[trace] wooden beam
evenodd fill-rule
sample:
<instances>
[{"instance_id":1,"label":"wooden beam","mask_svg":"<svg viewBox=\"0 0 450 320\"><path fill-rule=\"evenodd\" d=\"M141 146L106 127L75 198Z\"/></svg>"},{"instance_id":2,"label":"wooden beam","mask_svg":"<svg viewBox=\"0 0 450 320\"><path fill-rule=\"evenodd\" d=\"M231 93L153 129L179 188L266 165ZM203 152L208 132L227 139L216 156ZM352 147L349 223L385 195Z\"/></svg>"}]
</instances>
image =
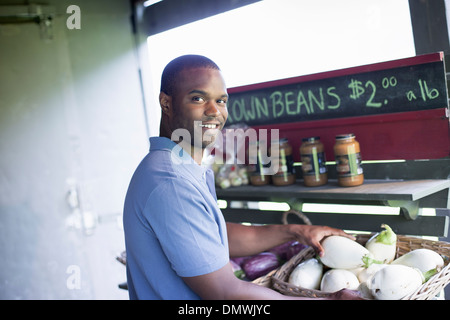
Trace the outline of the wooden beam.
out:
<instances>
[{"instance_id":1,"label":"wooden beam","mask_svg":"<svg viewBox=\"0 0 450 320\"><path fill-rule=\"evenodd\" d=\"M409 0L410 13L416 52L417 55L439 51L443 51L447 54L450 53L448 26L446 16L445 0Z\"/></svg>"},{"instance_id":2,"label":"wooden beam","mask_svg":"<svg viewBox=\"0 0 450 320\"><path fill-rule=\"evenodd\" d=\"M439 216L420 216L413 220L406 220L402 215L384 215L362 214L324 213L317 213L303 212L311 221L312 225L325 225L341 229L361 231L377 232L381 230L381 224L388 224L396 233L404 235L427 236L448 237L449 215L450 210L441 210ZM255 224L281 224L282 211L268 211L248 209L223 209L222 211L226 221L231 222L249 222ZM288 223L304 223L300 219L294 215L288 215Z\"/></svg>"},{"instance_id":3,"label":"wooden beam","mask_svg":"<svg viewBox=\"0 0 450 320\"><path fill-rule=\"evenodd\" d=\"M149 7L144 10L144 17L145 31L148 37L149 36L174 28L203 19L256 2L261 0L223 0L219 1L203 0L172 0L170 1L162 1Z\"/></svg>"}]
</instances>

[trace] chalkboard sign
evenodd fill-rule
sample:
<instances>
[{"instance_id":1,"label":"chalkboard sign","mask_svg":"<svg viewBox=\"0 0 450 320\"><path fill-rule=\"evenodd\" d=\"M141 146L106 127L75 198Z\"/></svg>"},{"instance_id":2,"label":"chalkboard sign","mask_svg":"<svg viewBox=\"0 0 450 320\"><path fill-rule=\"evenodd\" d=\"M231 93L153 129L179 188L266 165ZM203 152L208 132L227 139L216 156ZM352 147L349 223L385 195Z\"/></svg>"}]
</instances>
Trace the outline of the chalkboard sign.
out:
<instances>
[{"instance_id":1,"label":"chalkboard sign","mask_svg":"<svg viewBox=\"0 0 450 320\"><path fill-rule=\"evenodd\" d=\"M316 80L269 87L261 89L230 93L228 105L229 118L226 124L245 123L251 126L316 120L391 113L422 110L448 107L448 103L445 70L443 61L432 62L340 76Z\"/></svg>"}]
</instances>

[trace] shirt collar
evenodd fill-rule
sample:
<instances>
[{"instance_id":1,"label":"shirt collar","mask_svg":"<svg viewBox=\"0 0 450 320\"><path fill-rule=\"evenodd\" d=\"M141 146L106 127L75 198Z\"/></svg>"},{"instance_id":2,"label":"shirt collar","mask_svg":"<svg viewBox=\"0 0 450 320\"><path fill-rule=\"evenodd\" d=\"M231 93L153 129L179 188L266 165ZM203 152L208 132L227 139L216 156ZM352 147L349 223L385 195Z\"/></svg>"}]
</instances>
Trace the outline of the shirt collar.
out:
<instances>
[{"instance_id":1,"label":"shirt collar","mask_svg":"<svg viewBox=\"0 0 450 320\"><path fill-rule=\"evenodd\" d=\"M150 137L150 151L159 150L167 150L171 151L177 144L171 140L165 137Z\"/></svg>"}]
</instances>

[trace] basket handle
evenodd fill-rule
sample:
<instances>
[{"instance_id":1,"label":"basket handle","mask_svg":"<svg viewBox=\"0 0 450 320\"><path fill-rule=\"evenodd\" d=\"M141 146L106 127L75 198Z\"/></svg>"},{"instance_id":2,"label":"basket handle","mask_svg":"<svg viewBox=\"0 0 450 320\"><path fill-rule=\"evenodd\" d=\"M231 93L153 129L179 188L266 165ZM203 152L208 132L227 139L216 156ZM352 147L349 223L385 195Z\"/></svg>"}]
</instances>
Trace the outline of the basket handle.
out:
<instances>
[{"instance_id":1,"label":"basket handle","mask_svg":"<svg viewBox=\"0 0 450 320\"><path fill-rule=\"evenodd\" d=\"M289 214L293 214L297 216L307 225L312 225L311 221L309 219L306 215L301 212L296 210L291 209L282 213L282 220L283 224L287 225L288 224L287 217Z\"/></svg>"}]
</instances>

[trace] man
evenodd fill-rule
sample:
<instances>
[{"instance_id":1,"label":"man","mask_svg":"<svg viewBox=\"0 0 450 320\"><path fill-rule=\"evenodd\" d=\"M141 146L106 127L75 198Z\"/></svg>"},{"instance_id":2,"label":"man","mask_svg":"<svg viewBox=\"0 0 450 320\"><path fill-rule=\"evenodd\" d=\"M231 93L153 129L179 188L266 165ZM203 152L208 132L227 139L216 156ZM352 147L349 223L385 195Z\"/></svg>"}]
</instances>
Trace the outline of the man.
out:
<instances>
[{"instance_id":1,"label":"man","mask_svg":"<svg viewBox=\"0 0 450 320\"><path fill-rule=\"evenodd\" d=\"M160 103L162 114L159 137L150 137L150 152L141 162L131 180L124 207L124 226L127 256L127 276L130 298L137 299L295 299L286 297L272 290L236 278L229 263L229 256L245 256L255 254L294 239L312 246L321 254L320 242L322 238L333 234L347 236L343 231L327 227L302 225L246 226L225 222L216 200L213 172L201 166L203 150L219 134L227 119L227 89L219 67L214 62L203 56L187 55L175 59L168 64L163 72L161 83ZM357 298L354 293L344 290L336 294L334 298L346 299Z\"/></svg>"}]
</instances>

